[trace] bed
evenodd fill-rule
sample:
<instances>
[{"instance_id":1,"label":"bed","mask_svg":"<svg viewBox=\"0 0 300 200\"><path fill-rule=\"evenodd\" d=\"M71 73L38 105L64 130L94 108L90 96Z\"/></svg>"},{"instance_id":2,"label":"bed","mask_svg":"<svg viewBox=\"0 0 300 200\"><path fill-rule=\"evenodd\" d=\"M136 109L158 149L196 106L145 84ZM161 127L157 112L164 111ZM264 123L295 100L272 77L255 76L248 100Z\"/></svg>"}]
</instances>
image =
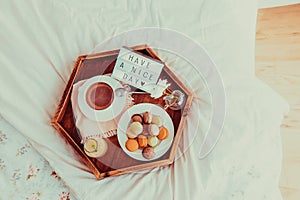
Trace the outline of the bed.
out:
<instances>
[{"instance_id":1,"label":"bed","mask_svg":"<svg viewBox=\"0 0 300 200\"><path fill-rule=\"evenodd\" d=\"M0 112L2 116L0 130L0 154L1 198L9 199L156 199L281 199L278 183L281 166L281 144L279 130L282 118L288 111L288 104L278 95L254 76L254 46L257 8L255 1L189 1L185 2L163 1L136 2L128 1L95 1L91 0L84 2L74 1L47 1L33 0L25 2L13 1L2 1L0 19L1 24L0 39L1 43L0 54ZM217 67L223 79L226 97L226 116L221 137L212 152L203 159L199 159L199 147L202 140L200 134L185 153L172 165L97 181L91 172L81 161L70 146L50 124L71 72L74 63L78 55L90 53L98 44L120 33L142 27L157 27L171 29L184 34L204 47ZM208 120L201 112L199 119L201 124L206 124ZM35 187L35 180L45 187ZM193 87L199 87L195 81Z\"/></svg>"}]
</instances>

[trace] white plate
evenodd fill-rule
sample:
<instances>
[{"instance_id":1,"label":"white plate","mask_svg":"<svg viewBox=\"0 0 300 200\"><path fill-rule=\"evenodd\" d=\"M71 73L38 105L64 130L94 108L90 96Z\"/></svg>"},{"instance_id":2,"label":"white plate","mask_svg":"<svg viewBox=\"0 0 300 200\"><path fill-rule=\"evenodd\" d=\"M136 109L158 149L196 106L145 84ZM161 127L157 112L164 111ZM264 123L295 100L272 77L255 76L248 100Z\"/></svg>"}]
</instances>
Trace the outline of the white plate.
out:
<instances>
[{"instance_id":1,"label":"white plate","mask_svg":"<svg viewBox=\"0 0 300 200\"><path fill-rule=\"evenodd\" d=\"M142 103L133 106L126 111L122 116L118 124L117 137L118 135L118 141L121 147L126 154L133 158L137 160L144 161L148 161L156 159L164 155L169 149L172 143L174 136L174 128L172 120L166 111L162 108L156 105L148 103ZM164 121L163 126L167 128L169 132L169 135L167 139L161 141L161 143L156 147L155 148L155 157L151 159L147 159L143 157L142 152L142 150L138 149L137 151L133 152L128 151L125 146L125 144L128 139L126 132L128 126L131 120L131 116L135 114L140 114L145 112L147 111L154 115L159 115Z\"/></svg>"},{"instance_id":2,"label":"white plate","mask_svg":"<svg viewBox=\"0 0 300 200\"><path fill-rule=\"evenodd\" d=\"M91 120L96 121L108 121L118 116L124 108L126 104L126 96L120 97L114 95L114 99L111 105L107 108L103 110L96 110L92 108L87 104L86 99L86 93L88 88L93 84L99 82L103 82L109 85L110 85L114 92L117 89L122 87L121 83L113 78L105 75L99 75L101 76L96 76L89 79L78 89L78 104L80 109L85 116Z\"/></svg>"}]
</instances>

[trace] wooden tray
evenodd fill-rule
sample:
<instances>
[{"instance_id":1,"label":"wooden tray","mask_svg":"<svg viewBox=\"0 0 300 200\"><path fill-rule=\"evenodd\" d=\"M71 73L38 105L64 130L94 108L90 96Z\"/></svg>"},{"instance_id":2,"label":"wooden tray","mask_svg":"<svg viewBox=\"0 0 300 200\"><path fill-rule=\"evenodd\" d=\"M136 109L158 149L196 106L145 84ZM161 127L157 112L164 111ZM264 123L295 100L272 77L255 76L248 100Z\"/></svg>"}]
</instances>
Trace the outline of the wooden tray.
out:
<instances>
[{"instance_id":1,"label":"wooden tray","mask_svg":"<svg viewBox=\"0 0 300 200\"><path fill-rule=\"evenodd\" d=\"M123 151L118 142L117 136L104 139L108 141L108 150L106 154L99 158L91 158L86 155L83 148L83 144L80 143L81 139L79 133L75 125L70 98L73 84L77 83L78 81L88 79L97 75L111 73L114 67L119 51L118 49L113 51L106 52L90 55L85 55L79 56L75 64L69 80L59 104L55 115L52 120L52 124L73 147L85 163L93 172L97 179L102 179L106 177L119 175L143 169L166 165L173 163L176 151L181 137L183 125L192 100L192 95L189 89L185 87L182 83L166 65L163 68L160 78L165 78L171 83L170 90L180 89L186 96L186 101L182 110L174 111L170 109L166 109L173 122L174 128L174 140L169 150L161 157L157 159L149 161L140 161L132 158ZM157 99L153 99L148 95L133 95L135 104L143 102L147 103L151 103L163 106L164 102L162 98ZM132 47L134 50L155 59L160 60L160 59L152 49L146 45Z\"/></svg>"}]
</instances>

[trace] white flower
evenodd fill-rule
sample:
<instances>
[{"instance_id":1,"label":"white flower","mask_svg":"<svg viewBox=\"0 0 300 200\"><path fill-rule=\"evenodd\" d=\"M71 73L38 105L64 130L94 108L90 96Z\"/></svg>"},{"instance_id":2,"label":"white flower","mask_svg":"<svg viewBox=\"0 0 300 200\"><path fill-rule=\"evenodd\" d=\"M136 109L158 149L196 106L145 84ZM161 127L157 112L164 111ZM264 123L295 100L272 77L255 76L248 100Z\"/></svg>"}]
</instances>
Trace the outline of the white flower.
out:
<instances>
[{"instance_id":1,"label":"white flower","mask_svg":"<svg viewBox=\"0 0 300 200\"><path fill-rule=\"evenodd\" d=\"M28 175L33 176L37 174L39 170L39 169L34 167L30 165L28 172Z\"/></svg>"},{"instance_id":2,"label":"white flower","mask_svg":"<svg viewBox=\"0 0 300 200\"><path fill-rule=\"evenodd\" d=\"M40 192L36 192L38 193L31 193L33 194L29 197L25 199L27 200L39 200Z\"/></svg>"},{"instance_id":3,"label":"white flower","mask_svg":"<svg viewBox=\"0 0 300 200\"><path fill-rule=\"evenodd\" d=\"M156 99L161 97L162 96L164 91L172 84L166 82L168 81L165 78L164 80L160 79L159 80L156 86L152 88L154 89L152 90L151 94L151 97Z\"/></svg>"}]
</instances>

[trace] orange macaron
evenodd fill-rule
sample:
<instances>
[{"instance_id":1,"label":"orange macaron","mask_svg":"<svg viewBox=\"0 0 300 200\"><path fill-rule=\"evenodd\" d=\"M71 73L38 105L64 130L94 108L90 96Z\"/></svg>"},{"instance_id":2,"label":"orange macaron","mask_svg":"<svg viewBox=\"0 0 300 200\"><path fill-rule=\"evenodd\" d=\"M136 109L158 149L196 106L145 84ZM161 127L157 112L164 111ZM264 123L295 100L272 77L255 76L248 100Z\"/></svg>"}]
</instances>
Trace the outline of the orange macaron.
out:
<instances>
[{"instance_id":1,"label":"orange macaron","mask_svg":"<svg viewBox=\"0 0 300 200\"><path fill-rule=\"evenodd\" d=\"M147 137L143 135L139 135L137 139L138 141L139 147L142 148L146 147L147 145L147 141L148 143Z\"/></svg>"},{"instance_id":2,"label":"orange macaron","mask_svg":"<svg viewBox=\"0 0 300 200\"><path fill-rule=\"evenodd\" d=\"M164 127L161 127L159 131L159 135L157 137L158 139L163 140L167 138L169 134L168 129Z\"/></svg>"},{"instance_id":3,"label":"orange macaron","mask_svg":"<svg viewBox=\"0 0 300 200\"><path fill-rule=\"evenodd\" d=\"M136 151L139 147L139 146L138 142L134 139L128 139L125 144L126 148L131 152L132 152Z\"/></svg>"}]
</instances>

